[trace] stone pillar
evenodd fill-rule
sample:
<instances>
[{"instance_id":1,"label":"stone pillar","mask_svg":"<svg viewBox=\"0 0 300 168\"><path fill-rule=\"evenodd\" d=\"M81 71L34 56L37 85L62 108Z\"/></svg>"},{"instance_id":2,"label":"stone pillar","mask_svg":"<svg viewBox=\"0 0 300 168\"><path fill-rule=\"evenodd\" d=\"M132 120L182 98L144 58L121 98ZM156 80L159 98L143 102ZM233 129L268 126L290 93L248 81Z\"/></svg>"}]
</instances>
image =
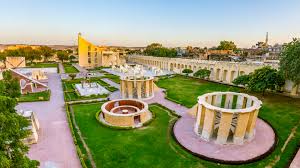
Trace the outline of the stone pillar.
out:
<instances>
[{"instance_id":1,"label":"stone pillar","mask_svg":"<svg viewBox=\"0 0 300 168\"><path fill-rule=\"evenodd\" d=\"M231 109L232 108L233 100L233 95L231 94L227 94L225 100L224 108L229 109L227 108Z\"/></svg>"},{"instance_id":2,"label":"stone pillar","mask_svg":"<svg viewBox=\"0 0 300 168\"><path fill-rule=\"evenodd\" d=\"M220 144L224 144L228 141L227 140L230 130L232 121L232 117L233 113L222 112L221 114L221 118L218 131L217 138L216 142Z\"/></svg>"},{"instance_id":3,"label":"stone pillar","mask_svg":"<svg viewBox=\"0 0 300 168\"><path fill-rule=\"evenodd\" d=\"M244 97L239 95L237 98L236 109L240 109L243 108L244 98Z\"/></svg>"},{"instance_id":4,"label":"stone pillar","mask_svg":"<svg viewBox=\"0 0 300 168\"><path fill-rule=\"evenodd\" d=\"M148 80L144 83L146 83L145 87L145 91L146 97L149 97L150 96L149 91L150 93L150 87L149 83L150 85L150 80Z\"/></svg>"},{"instance_id":5,"label":"stone pillar","mask_svg":"<svg viewBox=\"0 0 300 168\"><path fill-rule=\"evenodd\" d=\"M258 110L253 110L255 111L251 112L249 118L246 131L246 136L249 138L253 137L254 133L254 129L256 124L257 114L258 116Z\"/></svg>"},{"instance_id":6,"label":"stone pillar","mask_svg":"<svg viewBox=\"0 0 300 168\"><path fill-rule=\"evenodd\" d=\"M199 130L201 115L202 109L202 105L198 105L197 103L197 107L196 120L194 128L194 132L198 135L199 134Z\"/></svg>"},{"instance_id":7,"label":"stone pillar","mask_svg":"<svg viewBox=\"0 0 300 168\"><path fill-rule=\"evenodd\" d=\"M214 124L215 120L215 111L208 109L205 110L204 123L202 133L202 135L201 135L204 140L209 141L211 136L213 133Z\"/></svg>"},{"instance_id":8,"label":"stone pillar","mask_svg":"<svg viewBox=\"0 0 300 168\"><path fill-rule=\"evenodd\" d=\"M121 80L121 87L122 97L123 99L126 98L126 81Z\"/></svg>"},{"instance_id":9,"label":"stone pillar","mask_svg":"<svg viewBox=\"0 0 300 168\"><path fill-rule=\"evenodd\" d=\"M151 80L152 90L151 91L151 95L155 94L154 93L154 82L155 81Z\"/></svg>"},{"instance_id":10,"label":"stone pillar","mask_svg":"<svg viewBox=\"0 0 300 168\"><path fill-rule=\"evenodd\" d=\"M222 95L216 95L215 98L214 104L212 105L219 107L221 107L222 99Z\"/></svg>"},{"instance_id":11,"label":"stone pillar","mask_svg":"<svg viewBox=\"0 0 300 168\"><path fill-rule=\"evenodd\" d=\"M238 116L236 128L234 133L234 137L233 140L234 144L243 144L245 136L247 126L248 125L244 123L247 123L249 119L249 115L251 114L247 113L239 113Z\"/></svg>"},{"instance_id":12,"label":"stone pillar","mask_svg":"<svg viewBox=\"0 0 300 168\"><path fill-rule=\"evenodd\" d=\"M141 88L142 82L141 81L137 81L137 95L138 99L141 99L142 97L141 93L142 95L142 86Z\"/></svg>"},{"instance_id":13,"label":"stone pillar","mask_svg":"<svg viewBox=\"0 0 300 168\"><path fill-rule=\"evenodd\" d=\"M129 81L127 82L128 94L128 98L132 99L133 97L133 82Z\"/></svg>"}]
</instances>

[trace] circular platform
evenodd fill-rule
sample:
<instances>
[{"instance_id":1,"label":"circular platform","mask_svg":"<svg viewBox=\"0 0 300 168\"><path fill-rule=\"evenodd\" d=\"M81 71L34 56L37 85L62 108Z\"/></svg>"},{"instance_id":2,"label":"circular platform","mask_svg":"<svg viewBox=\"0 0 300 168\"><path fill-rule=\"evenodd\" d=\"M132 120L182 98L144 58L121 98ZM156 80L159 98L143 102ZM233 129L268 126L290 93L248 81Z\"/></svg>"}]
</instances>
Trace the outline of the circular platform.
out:
<instances>
[{"instance_id":1,"label":"circular platform","mask_svg":"<svg viewBox=\"0 0 300 168\"><path fill-rule=\"evenodd\" d=\"M207 160L221 163L236 164L250 163L263 158L269 154L274 150L276 143L276 135L274 131L270 125L261 119L258 118L256 122L255 135L252 141L246 142L242 145L223 145L217 144L213 142L209 142L205 141L195 134L194 129L193 131L195 119L187 115L183 116L174 124L173 129L174 136L177 141L181 146L194 155Z\"/></svg>"}]
</instances>

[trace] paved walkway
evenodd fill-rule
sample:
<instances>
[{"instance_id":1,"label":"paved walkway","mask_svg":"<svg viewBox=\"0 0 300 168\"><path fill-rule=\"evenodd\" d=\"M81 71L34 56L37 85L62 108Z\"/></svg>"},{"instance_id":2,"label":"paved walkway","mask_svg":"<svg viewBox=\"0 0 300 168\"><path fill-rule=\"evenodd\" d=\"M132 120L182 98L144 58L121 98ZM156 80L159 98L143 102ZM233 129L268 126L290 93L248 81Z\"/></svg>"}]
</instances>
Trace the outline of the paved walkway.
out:
<instances>
[{"instance_id":1,"label":"paved walkway","mask_svg":"<svg viewBox=\"0 0 300 168\"><path fill-rule=\"evenodd\" d=\"M71 64L80 72L82 73L86 73L89 71L84 68L81 67L76 63Z\"/></svg>"},{"instance_id":2,"label":"paved walkway","mask_svg":"<svg viewBox=\"0 0 300 168\"><path fill-rule=\"evenodd\" d=\"M230 161L235 162L246 161L252 159L265 153L270 149L275 142L275 134L271 126L270 127L267 123L260 119L257 120L256 125L256 134L253 140L246 142L242 145L219 145L212 142L208 142L203 140L195 134L193 129L194 125L195 119L190 116L186 114L179 119L175 124L174 129L174 134L178 142L187 149L192 152L206 157L223 161Z\"/></svg>"},{"instance_id":3,"label":"paved walkway","mask_svg":"<svg viewBox=\"0 0 300 168\"><path fill-rule=\"evenodd\" d=\"M21 103L17 106L17 109L29 110L33 110L35 112L40 123L41 128L39 132L39 139L37 144L31 145L29 152L29 157L36 160L40 161L41 168L81 168L81 164L77 155L67 120L65 111L63 94L61 82L59 74L48 74L49 82L49 87L51 90L51 97L50 101L41 102L37 102Z\"/></svg>"},{"instance_id":4,"label":"paved walkway","mask_svg":"<svg viewBox=\"0 0 300 168\"><path fill-rule=\"evenodd\" d=\"M114 87L118 89L120 89L120 84L116 83L111 80L107 78L102 78L104 79L100 79L103 81Z\"/></svg>"},{"instance_id":5,"label":"paved walkway","mask_svg":"<svg viewBox=\"0 0 300 168\"><path fill-rule=\"evenodd\" d=\"M290 168L300 168L300 149L299 149L291 164L290 163Z\"/></svg>"},{"instance_id":6,"label":"paved walkway","mask_svg":"<svg viewBox=\"0 0 300 168\"><path fill-rule=\"evenodd\" d=\"M64 68L62 64L63 63L59 63L58 65L59 71L59 73L64 74L65 72Z\"/></svg>"}]
</instances>

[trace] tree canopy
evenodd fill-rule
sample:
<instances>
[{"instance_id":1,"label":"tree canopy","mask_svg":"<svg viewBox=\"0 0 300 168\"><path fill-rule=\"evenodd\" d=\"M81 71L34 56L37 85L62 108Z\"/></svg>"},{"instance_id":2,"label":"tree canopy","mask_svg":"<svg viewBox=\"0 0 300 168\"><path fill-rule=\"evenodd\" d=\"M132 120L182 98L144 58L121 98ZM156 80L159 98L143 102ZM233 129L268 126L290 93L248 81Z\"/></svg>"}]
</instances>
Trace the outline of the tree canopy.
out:
<instances>
[{"instance_id":1,"label":"tree canopy","mask_svg":"<svg viewBox=\"0 0 300 168\"><path fill-rule=\"evenodd\" d=\"M187 75L191 73L192 73L194 72L190 69L185 69L181 71L183 72L181 73L185 73Z\"/></svg>"},{"instance_id":2,"label":"tree canopy","mask_svg":"<svg viewBox=\"0 0 300 168\"><path fill-rule=\"evenodd\" d=\"M217 48L219 50L236 50L237 48L237 47L233 41L226 41L224 40L223 42L222 40Z\"/></svg>"},{"instance_id":3,"label":"tree canopy","mask_svg":"<svg viewBox=\"0 0 300 168\"><path fill-rule=\"evenodd\" d=\"M194 74L195 77L198 77L202 79L206 79L209 78L209 77L211 73L211 71L206 69L201 69L196 72Z\"/></svg>"},{"instance_id":4,"label":"tree canopy","mask_svg":"<svg viewBox=\"0 0 300 168\"><path fill-rule=\"evenodd\" d=\"M288 79L292 81L296 84L300 84L300 39L293 39L293 41L284 46L284 48L280 55L280 70L286 79Z\"/></svg>"},{"instance_id":5,"label":"tree canopy","mask_svg":"<svg viewBox=\"0 0 300 168\"><path fill-rule=\"evenodd\" d=\"M251 76L251 74L247 75L242 75L236 78L231 82L236 85L240 85L247 86L250 80Z\"/></svg>"},{"instance_id":6,"label":"tree canopy","mask_svg":"<svg viewBox=\"0 0 300 168\"><path fill-rule=\"evenodd\" d=\"M48 61L48 59L52 57L54 53L54 49L53 51L50 47L46 46L41 46L39 49L41 53L41 54L44 58L44 61Z\"/></svg>"},{"instance_id":7,"label":"tree canopy","mask_svg":"<svg viewBox=\"0 0 300 168\"><path fill-rule=\"evenodd\" d=\"M69 55L67 51L66 51L61 50L57 51L57 56L60 61L64 62L64 60L68 60L69 59Z\"/></svg>"},{"instance_id":8,"label":"tree canopy","mask_svg":"<svg viewBox=\"0 0 300 168\"><path fill-rule=\"evenodd\" d=\"M267 89L272 90L278 90L285 84L285 80L281 74L275 69L272 68L268 66L258 69L255 70L254 73L252 73L248 75L244 75L240 76L233 81L233 83L238 85L242 85L246 86L246 89L256 92L260 92L264 94Z\"/></svg>"},{"instance_id":9,"label":"tree canopy","mask_svg":"<svg viewBox=\"0 0 300 168\"><path fill-rule=\"evenodd\" d=\"M176 57L177 55L177 51L174 49L170 49L162 46L162 44L156 43L151 43L153 44L148 45L145 50L144 53L146 55L152 56L165 57Z\"/></svg>"},{"instance_id":10,"label":"tree canopy","mask_svg":"<svg viewBox=\"0 0 300 168\"><path fill-rule=\"evenodd\" d=\"M19 97L21 95L20 90L20 86L18 80L12 77L12 75L10 71L5 71L1 74L3 75L3 80L0 80L0 95L2 96L6 96L10 97L15 98Z\"/></svg>"},{"instance_id":11,"label":"tree canopy","mask_svg":"<svg viewBox=\"0 0 300 168\"><path fill-rule=\"evenodd\" d=\"M33 168L38 166L39 164L37 161L31 160L25 155L28 151L28 146L24 145L25 144L21 141L28 136L30 132L25 129L29 124L28 120L22 116L16 113L14 109L16 105L16 101L15 99L3 96L0 96L0 128L1 132L0 137L0 167L15 168Z\"/></svg>"}]
</instances>

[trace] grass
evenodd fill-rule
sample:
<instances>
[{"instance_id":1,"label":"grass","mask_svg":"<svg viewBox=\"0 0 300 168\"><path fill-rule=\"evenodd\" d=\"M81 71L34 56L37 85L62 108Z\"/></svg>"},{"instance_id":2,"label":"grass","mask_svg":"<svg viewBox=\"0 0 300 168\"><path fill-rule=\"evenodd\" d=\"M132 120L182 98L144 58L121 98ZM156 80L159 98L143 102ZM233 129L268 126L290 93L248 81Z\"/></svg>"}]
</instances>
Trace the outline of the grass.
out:
<instances>
[{"instance_id":1,"label":"grass","mask_svg":"<svg viewBox=\"0 0 300 168\"><path fill-rule=\"evenodd\" d=\"M202 81L198 80L200 79L191 78L183 76L175 76L177 77L170 78L166 78L159 80L156 84L160 87L166 89L167 89L167 97L171 100L176 100L176 102L185 105L185 106L190 108L194 106L195 105L197 101L197 97L203 94L215 91L240 91L240 89L235 87L228 87L228 86L210 82Z\"/></svg>"},{"instance_id":2,"label":"grass","mask_svg":"<svg viewBox=\"0 0 300 168\"><path fill-rule=\"evenodd\" d=\"M63 63L64 69L66 74L67 73L78 73L79 72L72 64L68 63Z\"/></svg>"},{"instance_id":3,"label":"grass","mask_svg":"<svg viewBox=\"0 0 300 168\"><path fill-rule=\"evenodd\" d=\"M96 163L97 167L133 167L172 167L176 168L185 167L209 167L215 165L206 161L199 162L199 159L191 155L179 147L171 136L170 131L171 126L170 122L174 121L178 118L172 115L171 113L160 107L155 105L150 105L150 110L157 116L149 125L140 129L126 130L120 130L109 128L100 124L94 116L101 107L101 103L96 103L94 104L86 104L72 105L74 112L76 122L87 144L91 151L93 158ZM85 151L81 145L82 151Z\"/></svg>"},{"instance_id":4,"label":"grass","mask_svg":"<svg viewBox=\"0 0 300 168\"><path fill-rule=\"evenodd\" d=\"M266 158L262 160L252 164L245 165L245 167L251 166L260 167L264 167L273 162L276 156L280 156L280 159L274 167L285 167L292 158L293 153L297 150L297 146L300 140L300 126L298 127L294 136L289 142L283 152L280 151L290 134L292 129L300 123L300 100L274 94L268 93L263 98L261 94L249 93L257 97L263 102L263 106L259 113L259 117L260 117L268 121L275 129L278 135L279 142L274 152ZM198 96L208 92L219 91L237 91L244 92L244 90L239 88L200 80L182 76L174 76L176 77L162 79L157 82L158 86L167 89L167 98L171 100L175 100L180 103L188 107L191 107L196 104Z\"/></svg>"},{"instance_id":5,"label":"grass","mask_svg":"<svg viewBox=\"0 0 300 168\"><path fill-rule=\"evenodd\" d=\"M18 99L18 102L27 102L42 101L48 101L50 98L50 91L42 91L44 92L30 93L19 96L21 97Z\"/></svg>"},{"instance_id":6,"label":"grass","mask_svg":"<svg viewBox=\"0 0 300 168\"><path fill-rule=\"evenodd\" d=\"M107 73L106 73L103 78L107 78L111 80L116 83L120 84L120 77L119 76Z\"/></svg>"},{"instance_id":7,"label":"grass","mask_svg":"<svg viewBox=\"0 0 300 168\"><path fill-rule=\"evenodd\" d=\"M57 68L58 66L58 64L56 63L34 63L30 65L28 65L28 67L33 68Z\"/></svg>"}]
</instances>

